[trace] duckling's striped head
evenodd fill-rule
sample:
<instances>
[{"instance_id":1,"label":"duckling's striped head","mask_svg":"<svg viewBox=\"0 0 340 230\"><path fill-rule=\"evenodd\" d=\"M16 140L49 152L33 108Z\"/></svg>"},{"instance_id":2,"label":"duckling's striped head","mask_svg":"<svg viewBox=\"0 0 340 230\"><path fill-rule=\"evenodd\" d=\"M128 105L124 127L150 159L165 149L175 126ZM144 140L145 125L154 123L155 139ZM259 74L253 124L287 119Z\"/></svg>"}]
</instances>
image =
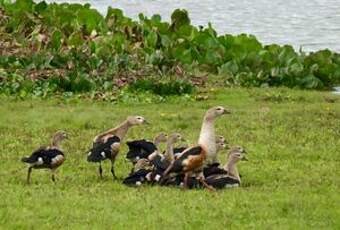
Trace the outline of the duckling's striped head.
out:
<instances>
[{"instance_id":1,"label":"duckling's striped head","mask_svg":"<svg viewBox=\"0 0 340 230\"><path fill-rule=\"evenodd\" d=\"M179 133L174 133L170 135L168 139L168 143L174 144L175 143L181 140L183 140L183 138L181 134Z\"/></svg>"},{"instance_id":2,"label":"duckling's striped head","mask_svg":"<svg viewBox=\"0 0 340 230\"><path fill-rule=\"evenodd\" d=\"M54 134L52 142L54 144L60 143L62 140L67 139L68 139L68 135L65 131L59 130L61 131L58 131Z\"/></svg>"},{"instance_id":3,"label":"duckling's striped head","mask_svg":"<svg viewBox=\"0 0 340 230\"><path fill-rule=\"evenodd\" d=\"M228 156L230 160L238 161L241 160L248 160L245 155L247 152L244 147L240 146L233 146L230 150L229 152L229 156Z\"/></svg>"},{"instance_id":4,"label":"duckling's striped head","mask_svg":"<svg viewBox=\"0 0 340 230\"><path fill-rule=\"evenodd\" d=\"M222 150L227 148L227 144L222 142L218 142L217 144L216 142L216 152L218 152Z\"/></svg>"},{"instance_id":5,"label":"duckling's striped head","mask_svg":"<svg viewBox=\"0 0 340 230\"><path fill-rule=\"evenodd\" d=\"M216 143L226 143L226 139L221 135L217 135L219 136L216 136Z\"/></svg>"},{"instance_id":6,"label":"duckling's striped head","mask_svg":"<svg viewBox=\"0 0 340 230\"><path fill-rule=\"evenodd\" d=\"M131 125L135 125L148 124L148 123L144 117L140 116L129 116L127 119L128 123Z\"/></svg>"},{"instance_id":7,"label":"duckling's striped head","mask_svg":"<svg viewBox=\"0 0 340 230\"><path fill-rule=\"evenodd\" d=\"M166 142L168 139L168 135L166 133L162 132L155 137L155 142Z\"/></svg>"}]
</instances>

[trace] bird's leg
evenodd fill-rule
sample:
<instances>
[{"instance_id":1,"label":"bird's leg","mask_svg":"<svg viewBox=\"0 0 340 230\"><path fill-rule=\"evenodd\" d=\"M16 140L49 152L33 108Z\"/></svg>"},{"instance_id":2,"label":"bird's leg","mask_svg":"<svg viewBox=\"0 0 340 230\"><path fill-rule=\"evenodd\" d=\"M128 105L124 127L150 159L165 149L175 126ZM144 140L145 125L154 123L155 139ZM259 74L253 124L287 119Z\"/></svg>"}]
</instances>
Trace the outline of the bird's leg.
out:
<instances>
[{"instance_id":1,"label":"bird's leg","mask_svg":"<svg viewBox=\"0 0 340 230\"><path fill-rule=\"evenodd\" d=\"M30 184L30 178L32 170L32 167L29 167L28 169L27 180L27 184Z\"/></svg>"},{"instance_id":2,"label":"bird's leg","mask_svg":"<svg viewBox=\"0 0 340 230\"><path fill-rule=\"evenodd\" d=\"M199 176L198 179L202 184L202 185L210 191L212 192L217 190L213 187L207 184L205 180L204 175L203 174Z\"/></svg>"},{"instance_id":3,"label":"bird's leg","mask_svg":"<svg viewBox=\"0 0 340 230\"><path fill-rule=\"evenodd\" d=\"M101 179L103 179L102 173L103 173L101 162L99 164L99 174Z\"/></svg>"},{"instance_id":4,"label":"bird's leg","mask_svg":"<svg viewBox=\"0 0 340 230\"><path fill-rule=\"evenodd\" d=\"M115 176L114 165L115 161L115 157L111 159L111 172L114 180L118 179L117 178L116 174Z\"/></svg>"},{"instance_id":5,"label":"bird's leg","mask_svg":"<svg viewBox=\"0 0 340 230\"><path fill-rule=\"evenodd\" d=\"M189 178L191 175L190 171L189 173L188 171L186 174L185 172L184 180L183 189L188 189L188 182Z\"/></svg>"},{"instance_id":6,"label":"bird's leg","mask_svg":"<svg viewBox=\"0 0 340 230\"><path fill-rule=\"evenodd\" d=\"M55 175L55 171L53 168L51 172L52 172L52 174L51 178L54 183L56 182Z\"/></svg>"}]
</instances>

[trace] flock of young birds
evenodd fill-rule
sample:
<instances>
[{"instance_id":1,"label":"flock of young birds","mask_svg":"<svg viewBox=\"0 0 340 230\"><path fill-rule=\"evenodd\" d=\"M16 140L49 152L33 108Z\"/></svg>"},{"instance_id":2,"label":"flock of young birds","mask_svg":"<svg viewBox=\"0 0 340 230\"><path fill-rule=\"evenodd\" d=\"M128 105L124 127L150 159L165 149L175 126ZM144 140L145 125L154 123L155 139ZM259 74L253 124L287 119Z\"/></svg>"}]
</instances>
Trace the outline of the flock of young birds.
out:
<instances>
[{"instance_id":1,"label":"flock of young birds","mask_svg":"<svg viewBox=\"0 0 340 230\"><path fill-rule=\"evenodd\" d=\"M174 145L183 139L181 134L175 133L168 135L162 132L154 138L153 142L144 139L127 142L129 149L126 157L133 165L131 172L123 181L124 184L132 186L139 186L145 183L154 184L158 184L164 186L177 186L185 188L206 188L212 190L230 187L236 187L240 185L241 181L236 165L241 160L247 160L246 155L246 150L240 146L235 146L230 148L226 164L221 167L217 157L218 152L226 148L227 144L224 137L215 135L214 123L215 119L225 114L230 114L231 111L221 106L217 106L209 109L204 116L198 143L192 146L175 147ZM107 160L111 160L111 172L114 179L117 179L114 168L114 164L124 139L130 127L149 123L141 116L129 116L126 120L116 127L108 130L96 136L93 141L92 147L89 151L87 157L87 162L99 163L99 177L103 177L102 161ZM27 183L30 183L32 169L50 169L52 173L52 179L55 183L55 173L57 168L63 164L65 157L60 145L63 140L67 138L67 133L63 131L59 131L53 136L51 145L42 147L33 152L31 156L22 158L22 161L29 164L27 176ZM166 143L166 150L161 153L160 146L161 142Z\"/></svg>"}]
</instances>

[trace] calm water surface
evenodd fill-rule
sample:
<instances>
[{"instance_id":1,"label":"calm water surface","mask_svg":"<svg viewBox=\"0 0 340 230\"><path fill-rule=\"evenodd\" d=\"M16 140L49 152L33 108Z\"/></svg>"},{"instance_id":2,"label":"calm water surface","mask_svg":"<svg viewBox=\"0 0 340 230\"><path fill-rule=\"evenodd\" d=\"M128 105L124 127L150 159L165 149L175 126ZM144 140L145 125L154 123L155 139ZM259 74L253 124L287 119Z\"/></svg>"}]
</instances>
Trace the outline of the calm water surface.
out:
<instances>
[{"instance_id":1,"label":"calm water surface","mask_svg":"<svg viewBox=\"0 0 340 230\"><path fill-rule=\"evenodd\" d=\"M66 1L72 3L89 3L101 13L105 14L108 6L122 9L129 17L136 18L140 12L150 16L157 13L161 15L163 19L169 20L170 16L174 9L179 8L183 8L188 10L193 24L198 25L206 25L210 21L219 33L228 33L232 34L247 33L256 35L260 41L266 43L291 44L297 49L301 47L306 51L328 48L332 50L340 52L340 0L118 0L114 1L106 0L94 0L90 1L78 0L68 0ZM47 0L50 2L65 2L66 0Z\"/></svg>"}]
</instances>

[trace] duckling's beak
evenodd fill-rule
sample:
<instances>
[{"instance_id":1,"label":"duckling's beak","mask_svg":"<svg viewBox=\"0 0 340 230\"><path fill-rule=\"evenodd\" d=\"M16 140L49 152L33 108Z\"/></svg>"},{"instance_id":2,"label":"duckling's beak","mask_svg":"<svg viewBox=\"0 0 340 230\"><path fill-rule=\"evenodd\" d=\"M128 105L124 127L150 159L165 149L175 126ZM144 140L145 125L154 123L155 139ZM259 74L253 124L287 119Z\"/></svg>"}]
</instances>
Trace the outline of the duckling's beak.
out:
<instances>
[{"instance_id":1,"label":"duckling's beak","mask_svg":"<svg viewBox=\"0 0 340 230\"><path fill-rule=\"evenodd\" d=\"M144 124L149 125L151 124L146 120L144 120Z\"/></svg>"},{"instance_id":2,"label":"duckling's beak","mask_svg":"<svg viewBox=\"0 0 340 230\"><path fill-rule=\"evenodd\" d=\"M244 161L248 161L248 158L245 156L243 156L241 160Z\"/></svg>"},{"instance_id":3,"label":"duckling's beak","mask_svg":"<svg viewBox=\"0 0 340 230\"><path fill-rule=\"evenodd\" d=\"M230 109L228 109L224 108L223 114L231 114L232 113Z\"/></svg>"}]
</instances>

